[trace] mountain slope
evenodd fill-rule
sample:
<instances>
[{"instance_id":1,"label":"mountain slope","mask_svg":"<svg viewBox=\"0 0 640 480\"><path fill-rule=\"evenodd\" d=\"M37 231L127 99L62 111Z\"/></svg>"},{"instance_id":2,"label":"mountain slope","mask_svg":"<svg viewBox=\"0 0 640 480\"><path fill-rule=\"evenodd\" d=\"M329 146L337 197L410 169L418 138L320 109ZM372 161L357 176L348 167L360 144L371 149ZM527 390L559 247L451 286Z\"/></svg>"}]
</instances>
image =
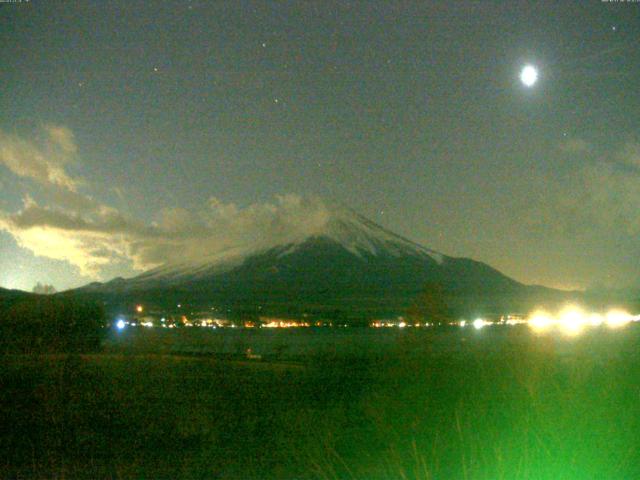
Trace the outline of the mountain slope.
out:
<instances>
[{"instance_id":1,"label":"mountain slope","mask_svg":"<svg viewBox=\"0 0 640 480\"><path fill-rule=\"evenodd\" d=\"M404 311L429 285L438 284L443 290L456 311L464 312L473 309L486 311L507 308L518 308L524 297L551 292L524 286L485 264L468 259L449 257L429 249L391 232L348 209L333 209L324 222L305 232L286 232L273 244L263 239L253 245L203 256L201 261L165 265L128 280L118 279L102 284L91 284L80 290L107 297L114 301L147 301L168 306L182 303L201 306L218 305L250 311L257 308L274 313L307 311L312 308L329 310L334 309L383 314Z\"/></svg>"},{"instance_id":2,"label":"mountain slope","mask_svg":"<svg viewBox=\"0 0 640 480\"><path fill-rule=\"evenodd\" d=\"M353 256L361 259L388 256L397 258L408 256L432 259L441 264L444 256L391 232L346 208L334 207L324 221L302 232L294 229L274 239L260 239L252 244L227 249L211 254L203 255L200 260L173 264L168 264L144 273L128 281L128 286L140 288L162 284L181 283L195 279L208 277L228 272L241 267L249 259L263 255L269 257L275 254L279 258L284 258L301 249L308 251L305 247L310 239L323 239L342 248Z\"/></svg>"}]
</instances>

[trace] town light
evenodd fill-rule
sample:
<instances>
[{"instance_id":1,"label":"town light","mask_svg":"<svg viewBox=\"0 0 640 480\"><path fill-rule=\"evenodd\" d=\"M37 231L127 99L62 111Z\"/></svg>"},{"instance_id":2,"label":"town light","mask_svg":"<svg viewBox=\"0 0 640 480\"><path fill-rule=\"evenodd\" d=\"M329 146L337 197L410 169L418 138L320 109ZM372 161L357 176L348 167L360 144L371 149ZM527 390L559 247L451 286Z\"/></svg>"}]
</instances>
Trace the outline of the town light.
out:
<instances>
[{"instance_id":1,"label":"town light","mask_svg":"<svg viewBox=\"0 0 640 480\"><path fill-rule=\"evenodd\" d=\"M533 313L530 317L528 321L528 325L536 332L541 332L549 328L553 322L550 316L544 311L539 310Z\"/></svg>"},{"instance_id":2,"label":"town light","mask_svg":"<svg viewBox=\"0 0 640 480\"><path fill-rule=\"evenodd\" d=\"M604 321L604 317L600 314L596 313L592 313L589 317L589 322L591 326L597 327L601 325Z\"/></svg>"},{"instance_id":3,"label":"town light","mask_svg":"<svg viewBox=\"0 0 640 480\"><path fill-rule=\"evenodd\" d=\"M569 306L560 313L560 325L563 331L568 335L573 336L579 334L583 329L585 322L585 316L583 311L579 307Z\"/></svg>"},{"instance_id":4,"label":"town light","mask_svg":"<svg viewBox=\"0 0 640 480\"><path fill-rule=\"evenodd\" d=\"M633 317L628 313L622 310L610 310L606 315L606 323L608 327L613 328L619 328L623 327L632 321Z\"/></svg>"}]
</instances>

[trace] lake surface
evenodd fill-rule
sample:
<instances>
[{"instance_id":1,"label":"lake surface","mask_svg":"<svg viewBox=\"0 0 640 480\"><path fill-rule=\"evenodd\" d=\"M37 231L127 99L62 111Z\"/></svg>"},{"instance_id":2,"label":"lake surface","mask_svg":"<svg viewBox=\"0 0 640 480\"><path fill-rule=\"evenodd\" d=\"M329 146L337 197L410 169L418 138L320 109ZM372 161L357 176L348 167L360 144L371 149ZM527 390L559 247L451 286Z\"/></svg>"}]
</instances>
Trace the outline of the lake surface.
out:
<instances>
[{"instance_id":1,"label":"lake surface","mask_svg":"<svg viewBox=\"0 0 640 480\"><path fill-rule=\"evenodd\" d=\"M282 359L312 356L360 356L406 354L462 355L480 350L490 352L506 348L523 348L532 344L561 356L570 355L577 350L581 351L588 350L594 355L613 355L640 346L640 325L634 324L619 330L609 330L605 327L588 330L574 337L568 337L557 331L552 331L539 335L532 333L526 325L512 326L492 325L477 331L472 327L412 328L359 328L351 327L335 328L245 329L220 329L192 328L170 329L133 327L120 331L111 331L105 343L106 350L142 353L244 355L249 348L253 354L264 356L275 356Z\"/></svg>"}]
</instances>

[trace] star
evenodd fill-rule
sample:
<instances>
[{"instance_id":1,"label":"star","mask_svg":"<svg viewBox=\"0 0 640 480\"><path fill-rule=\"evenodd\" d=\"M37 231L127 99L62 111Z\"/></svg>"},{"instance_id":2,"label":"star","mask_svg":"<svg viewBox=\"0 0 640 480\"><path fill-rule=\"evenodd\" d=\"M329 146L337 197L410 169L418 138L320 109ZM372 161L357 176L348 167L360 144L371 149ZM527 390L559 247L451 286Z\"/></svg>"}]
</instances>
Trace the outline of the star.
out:
<instances>
[{"instance_id":1,"label":"star","mask_svg":"<svg viewBox=\"0 0 640 480\"><path fill-rule=\"evenodd\" d=\"M278 98L274 98L274 103L278 104L279 103L279 99Z\"/></svg>"},{"instance_id":2,"label":"star","mask_svg":"<svg viewBox=\"0 0 640 480\"><path fill-rule=\"evenodd\" d=\"M268 43L264 42L260 45L264 48L266 48L267 44Z\"/></svg>"},{"instance_id":3,"label":"star","mask_svg":"<svg viewBox=\"0 0 640 480\"><path fill-rule=\"evenodd\" d=\"M155 67L153 68L154 72L158 72L159 71L158 67Z\"/></svg>"},{"instance_id":4,"label":"star","mask_svg":"<svg viewBox=\"0 0 640 480\"><path fill-rule=\"evenodd\" d=\"M613 25L612 27L611 25L611 30L615 32L616 30L617 32L617 26Z\"/></svg>"}]
</instances>

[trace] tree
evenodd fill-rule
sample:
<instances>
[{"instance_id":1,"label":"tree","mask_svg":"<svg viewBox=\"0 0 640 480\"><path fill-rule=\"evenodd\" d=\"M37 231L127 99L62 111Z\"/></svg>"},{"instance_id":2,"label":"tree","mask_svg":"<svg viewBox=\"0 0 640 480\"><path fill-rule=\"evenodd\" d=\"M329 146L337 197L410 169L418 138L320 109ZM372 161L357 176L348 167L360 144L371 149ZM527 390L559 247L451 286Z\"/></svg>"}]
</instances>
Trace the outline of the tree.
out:
<instances>
[{"instance_id":1,"label":"tree","mask_svg":"<svg viewBox=\"0 0 640 480\"><path fill-rule=\"evenodd\" d=\"M0 315L0 338L3 350L27 353L58 352L85 352L98 350L105 333L105 314L101 304L70 297L46 296L48 297L30 297L14 304Z\"/></svg>"},{"instance_id":2,"label":"tree","mask_svg":"<svg viewBox=\"0 0 640 480\"><path fill-rule=\"evenodd\" d=\"M43 284L39 281L32 289L33 293L46 295L50 295L56 293L56 290L54 286L49 284Z\"/></svg>"}]
</instances>

